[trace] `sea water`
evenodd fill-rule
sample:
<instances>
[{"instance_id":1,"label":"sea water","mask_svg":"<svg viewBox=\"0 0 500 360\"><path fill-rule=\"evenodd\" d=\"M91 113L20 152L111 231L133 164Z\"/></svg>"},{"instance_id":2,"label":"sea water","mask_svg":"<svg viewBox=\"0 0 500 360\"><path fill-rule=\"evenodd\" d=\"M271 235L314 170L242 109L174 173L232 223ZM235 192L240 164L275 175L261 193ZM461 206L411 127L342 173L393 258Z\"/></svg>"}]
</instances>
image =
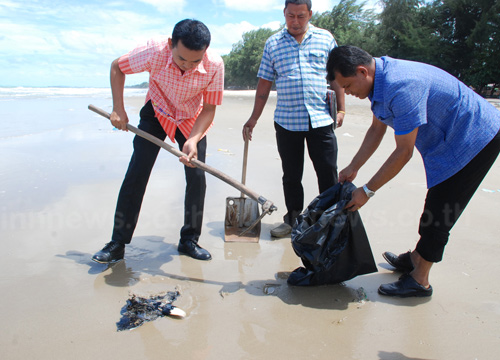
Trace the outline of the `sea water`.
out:
<instances>
[{"instance_id":1,"label":"sea water","mask_svg":"<svg viewBox=\"0 0 500 360\"><path fill-rule=\"evenodd\" d=\"M88 122L93 118L87 108L91 103L110 112L112 103L111 98L111 90L107 88L76 88L54 87L39 88L17 87L0 87L0 141L5 138L31 135L65 128ZM125 96L146 96L147 89L126 88L124 92Z\"/></svg>"},{"instance_id":2,"label":"sea water","mask_svg":"<svg viewBox=\"0 0 500 360\"><path fill-rule=\"evenodd\" d=\"M6 222L5 217L9 220L14 212L27 210L34 211L41 209L56 198L62 196L70 186L104 180L115 177L122 177L132 151L132 135L114 129L108 120L87 109L92 104L110 112L112 107L111 90L107 88L76 88L52 87L48 88L0 87L0 203L1 227L12 226L10 220ZM134 96L145 97L147 89L126 88L124 96ZM137 125L137 116L130 116L130 124ZM130 115L132 108L126 108ZM111 160L104 161L104 155Z\"/></svg>"}]
</instances>

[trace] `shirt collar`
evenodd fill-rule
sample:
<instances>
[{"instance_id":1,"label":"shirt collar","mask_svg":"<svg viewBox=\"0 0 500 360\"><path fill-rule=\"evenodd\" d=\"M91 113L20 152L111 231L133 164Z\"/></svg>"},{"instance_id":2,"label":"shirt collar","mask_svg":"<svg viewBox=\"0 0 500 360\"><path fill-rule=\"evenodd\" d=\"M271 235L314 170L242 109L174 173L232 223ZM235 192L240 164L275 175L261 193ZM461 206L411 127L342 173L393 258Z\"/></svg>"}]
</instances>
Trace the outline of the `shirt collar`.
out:
<instances>
[{"instance_id":1,"label":"shirt collar","mask_svg":"<svg viewBox=\"0 0 500 360\"><path fill-rule=\"evenodd\" d=\"M206 74L207 72L203 64L205 59L207 55L206 51L202 61L198 64L198 66L193 69L185 73L191 73L196 71L203 74ZM173 60L172 52L170 50L168 56L166 66L167 68L172 67L176 68L180 70Z\"/></svg>"},{"instance_id":2,"label":"shirt collar","mask_svg":"<svg viewBox=\"0 0 500 360\"><path fill-rule=\"evenodd\" d=\"M314 32L316 28L316 27L309 23L308 25L308 29L302 41L302 44L307 38L311 37ZM288 37L293 39L295 40L291 34L290 35L287 28L285 24L285 26L281 31L280 37L283 38L288 36Z\"/></svg>"},{"instance_id":3,"label":"shirt collar","mask_svg":"<svg viewBox=\"0 0 500 360\"><path fill-rule=\"evenodd\" d=\"M205 62L202 60L194 70L194 71L198 71L199 73L206 74L207 72L203 64ZM206 54L205 54L203 59L206 59L205 58Z\"/></svg>"},{"instance_id":4,"label":"shirt collar","mask_svg":"<svg viewBox=\"0 0 500 360\"><path fill-rule=\"evenodd\" d=\"M383 97L384 74L383 75L384 67L384 58L375 58L375 63L376 67L375 72L373 89L369 96L370 101L374 102L378 102L383 101L384 95Z\"/></svg>"}]
</instances>

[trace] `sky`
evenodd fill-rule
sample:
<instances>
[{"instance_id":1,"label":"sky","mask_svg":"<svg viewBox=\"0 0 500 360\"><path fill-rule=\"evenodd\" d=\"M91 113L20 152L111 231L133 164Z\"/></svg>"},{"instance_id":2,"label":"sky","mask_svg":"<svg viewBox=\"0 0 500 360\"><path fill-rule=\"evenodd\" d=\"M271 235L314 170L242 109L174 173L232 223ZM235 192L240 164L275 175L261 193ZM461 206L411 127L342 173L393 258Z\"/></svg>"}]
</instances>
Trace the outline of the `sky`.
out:
<instances>
[{"instance_id":1,"label":"sky","mask_svg":"<svg viewBox=\"0 0 500 360\"><path fill-rule=\"evenodd\" d=\"M277 29L284 21L283 11L284 0L79 0L0 0L0 86L46 87L51 86L86 87L109 87L109 68L113 60L152 38L170 37L174 24L183 19L192 18L205 22L212 36L211 48L221 55L228 54L236 43L241 40L243 33L263 27ZM329 11L341 0L313 0L313 12ZM126 85L134 85L148 80L148 74L127 75Z\"/></svg>"}]
</instances>

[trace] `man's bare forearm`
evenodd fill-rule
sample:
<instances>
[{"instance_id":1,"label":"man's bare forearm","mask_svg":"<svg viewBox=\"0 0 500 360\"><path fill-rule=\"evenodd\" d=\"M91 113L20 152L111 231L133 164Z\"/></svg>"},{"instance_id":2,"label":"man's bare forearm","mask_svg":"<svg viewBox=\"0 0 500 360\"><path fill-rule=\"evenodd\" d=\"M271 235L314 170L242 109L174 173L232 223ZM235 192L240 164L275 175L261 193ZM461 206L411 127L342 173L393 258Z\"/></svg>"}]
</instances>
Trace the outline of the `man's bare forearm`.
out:
<instances>
[{"instance_id":1,"label":"man's bare forearm","mask_svg":"<svg viewBox=\"0 0 500 360\"><path fill-rule=\"evenodd\" d=\"M124 110L124 100L123 95L126 75L120 70L118 63L118 58L112 62L110 73L110 82L112 94L113 104L113 110Z\"/></svg>"},{"instance_id":2,"label":"man's bare forearm","mask_svg":"<svg viewBox=\"0 0 500 360\"><path fill-rule=\"evenodd\" d=\"M258 120L260 117L267 102L272 86L272 82L263 79L259 79L256 92L254 106L252 113L250 118L253 119Z\"/></svg>"}]
</instances>

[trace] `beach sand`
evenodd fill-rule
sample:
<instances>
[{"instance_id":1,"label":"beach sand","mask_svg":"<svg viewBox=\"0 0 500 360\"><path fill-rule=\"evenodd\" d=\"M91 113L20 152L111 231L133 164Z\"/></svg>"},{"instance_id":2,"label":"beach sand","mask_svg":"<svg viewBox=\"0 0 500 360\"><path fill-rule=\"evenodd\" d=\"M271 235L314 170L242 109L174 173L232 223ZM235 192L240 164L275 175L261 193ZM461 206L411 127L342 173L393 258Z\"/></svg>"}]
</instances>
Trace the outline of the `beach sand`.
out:
<instances>
[{"instance_id":1,"label":"beach sand","mask_svg":"<svg viewBox=\"0 0 500 360\"><path fill-rule=\"evenodd\" d=\"M360 211L379 271L336 285L304 288L287 286L287 274L302 264L294 253L288 238L273 241L268 231L280 223L285 210L281 184L281 167L275 143L272 116L276 99L272 96L255 130L249 150L246 186L275 203L279 210L263 218L259 243L224 243L225 197L240 195L239 191L208 174L203 235L199 244L212 252L213 260L204 263L178 254L176 249L183 217L184 172L177 158L162 149L155 165L132 243L127 246L125 260L109 268L89 260L110 238L116 199L132 150L133 134L113 130L107 121L80 105L70 113L89 120L65 128L31 135L3 138L0 142L0 197L1 337L2 359L352 359L497 359L500 348L499 218L500 198L500 160L496 163L454 229L443 262L434 265L430 279L435 295L425 299L393 299L377 294L379 284L396 281L399 275L381 258L384 251L400 253L414 248L418 238L417 229L426 191L422 161L417 152L407 166ZM215 124L209 133L207 163L240 181L243 146L241 128L253 109L253 92L228 92L216 115ZM130 331L116 332L120 314L130 294L151 295L177 290L181 295L174 304L188 313L184 320L163 317ZM346 166L360 145L371 118L369 102L347 97L347 115L344 126L336 130L339 146L339 168ZM371 177L395 146L390 129L378 151L360 172L354 184L360 186ZM317 195L317 183L310 161L306 161L304 178L306 204ZM128 97L126 102L131 124L136 124L143 97ZM111 99L97 99L95 104L110 112Z\"/></svg>"}]
</instances>

